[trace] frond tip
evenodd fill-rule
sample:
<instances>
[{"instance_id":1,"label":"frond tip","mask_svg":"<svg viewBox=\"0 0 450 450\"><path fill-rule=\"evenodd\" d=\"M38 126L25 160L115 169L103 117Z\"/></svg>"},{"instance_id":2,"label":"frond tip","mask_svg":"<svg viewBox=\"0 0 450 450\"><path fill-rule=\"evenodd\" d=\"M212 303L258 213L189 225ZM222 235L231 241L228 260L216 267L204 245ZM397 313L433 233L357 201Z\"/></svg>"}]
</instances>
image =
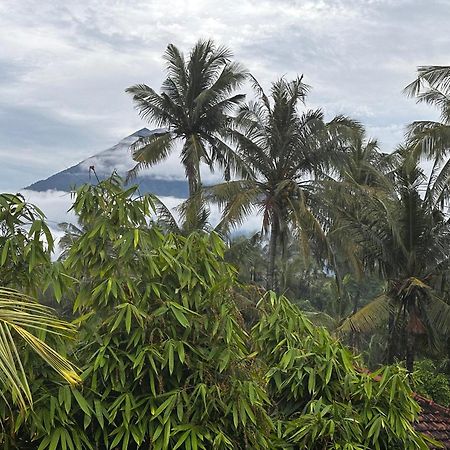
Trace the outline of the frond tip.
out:
<instances>
[{"instance_id":1,"label":"frond tip","mask_svg":"<svg viewBox=\"0 0 450 450\"><path fill-rule=\"evenodd\" d=\"M70 384L78 384L81 380L76 369L72 364L41 339L32 332L44 331L52 335L64 337L69 337L75 330L72 325L55 317L51 308L40 304L33 299L12 289L0 288L0 383L11 392L13 399L23 408L32 404L32 398L25 371L21 361L16 335L20 336L27 345L45 361Z\"/></svg>"}]
</instances>

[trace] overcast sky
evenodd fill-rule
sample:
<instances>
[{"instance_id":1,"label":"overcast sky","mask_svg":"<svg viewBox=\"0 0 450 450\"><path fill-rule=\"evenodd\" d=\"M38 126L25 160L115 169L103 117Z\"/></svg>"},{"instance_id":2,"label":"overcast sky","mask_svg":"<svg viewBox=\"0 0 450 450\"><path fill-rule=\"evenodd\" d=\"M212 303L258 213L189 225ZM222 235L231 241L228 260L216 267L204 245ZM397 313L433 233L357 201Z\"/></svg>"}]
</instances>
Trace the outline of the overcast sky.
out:
<instances>
[{"instance_id":1,"label":"overcast sky","mask_svg":"<svg viewBox=\"0 0 450 450\"><path fill-rule=\"evenodd\" d=\"M125 136L147 125L139 119L125 88L140 81L159 89L164 75L162 56L167 43L174 43L186 52L198 38L213 38L216 42L231 47L235 55L265 86L280 76L292 77L304 73L304 80L313 87L308 103L312 107L322 106L329 117L340 112L363 121L371 136L380 139L383 150L388 151L401 141L405 124L415 119L434 117L434 112L405 97L401 91L414 77L417 65L450 64L450 35L449 31L450 0L298 0L249 1L237 0L0 0L0 189L16 189L48 176L116 143Z\"/></svg>"}]
</instances>

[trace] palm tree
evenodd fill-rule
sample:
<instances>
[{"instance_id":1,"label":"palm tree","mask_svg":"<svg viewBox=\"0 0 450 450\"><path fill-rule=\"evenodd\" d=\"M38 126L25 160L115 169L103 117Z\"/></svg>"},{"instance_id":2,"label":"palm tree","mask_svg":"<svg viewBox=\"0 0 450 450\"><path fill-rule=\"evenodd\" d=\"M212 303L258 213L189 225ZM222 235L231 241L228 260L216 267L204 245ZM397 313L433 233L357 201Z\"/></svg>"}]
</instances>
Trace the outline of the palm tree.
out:
<instances>
[{"instance_id":1,"label":"palm tree","mask_svg":"<svg viewBox=\"0 0 450 450\"><path fill-rule=\"evenodd\" d=\"M423 102L436 107L440 110L441 121L416 121L411 124L408 131L409 142L414 145L419 152L423 152L428 156L440 158L444 157L450 150L450 66L423 66L418 68L418 77L403 90L408 96L417 97L417 102Z\"/></svg>"},{"instance_id":2,"label":"palm tree","mask_svg":"<svg viewBox=\"0 0 450 450\"><path fill-rule=\"evenodd\" d=\"M446 335L450 330L450 307L438 294L436 283L450 269L450 221L428 200L435 197L434 189L441 190L435 179L427 179L413 152L402 149L400 153L402 158L401 164L395 172L391 193L360 190L358 197L342 199L341 204L336 204L336 236L340 236L343 247L350 244L352 252L358 256L366 270L377 270L387 282L387 290L346 320L340 328L341 332L369 332L386 322L389 326L389 346L388 359L391 363L396 350L405 357L407 369L412 372L416 351L416 345L421 337L427 337L431 343L436 332ZM421 191L425 184L425 192Z\"/></svg>"},{"instance_id":3,"label":"palm tree","mask_svg":"<svg viewBox=\"0 0 450 450\"><path fill-rule=\"evenodd\" d=\"M168 46L164 55L167 69L167 77L163 83L160 95L146 84L136 84L125 91L131 94L141 117L164 129L148 137L141 138L132 147L133 157L137 164L129 173L131 177L144 168L155 165L163 160L175 149L177 140L182 143L181 161L184 166L188 181L190 198L201 187L200 163L206 163L213 171L215 163L224 169L227 176L238 169L240 165L239 158L221 137L221 132L229 120L228 113L243 101L246 96L233 93L246 79L247 73L240 64L231 61L232 55L230 50L222 46L216 47L211 40L200 41L193 47L187 60L173 43Z\"/></svg>"},{"instance_id":4,"label":"palm tree","mask_svg":"<svg viewBox=\"0 0 450 450\"><path fill-rule=\"evenodd\" d=\"M378 142L374 139L367 139L364 130L360 130L350 137L346 150L346 154L341 163L337 168L338 174L337 180L348 189L353 185L370 187L380 189L384 189L391 185L386 178L386 174L393 170L398 164L398 155L381 153L379 149ZM335 184L332 189L336 188Z\"/></svg>"},{"instance_id":5,"label":"palm tree","mask_svg":"<svg viewBox=\"0 0 450 450\"><path fill-rule=\"evenodd\" d=\"M423 120L414 122L409 126L407 136L409 145L418 156L424 156L433 160L432 173L429 180L436 180L436 187L432 201L440 204L442 208L448 205L448 200L450 196L450 160L449 156L450 152L450 66L424 66L418 68L418 78L409 85L404 90L407 95L416 97L418 102L423 102L438 108L440 112L440 121Z\"/></svg>"},{"instance_id":6,"label":"palm tree","mask_svg":"<svg viewBox=\"0 0 450 450\"><path fill-rule=\"evenodd\" d=\"M311 236L315 235L323 243L325 239L318 222L308 207L314 195L314 180L333 167L337 160L338 149L343 142L342 130L358 128L358 124L340 115L326 124L322 110L308 110L302 113L298 112L298 104L304 102L308 89L300 77L290 82L281 79L272 84L270 100L256 80L252 77L257 100L241 106L233 126L228 136L237 146L237 153L247 168L247 178L223 183L206 189L206 198L219 204L224 210L221 225L223 230L241 223L249 215L256 211L262 214L262 234L270 234L268 256L267 287L272 290L275 285L275 263L279 248L284 249L286 244L290 229L294 229L304 248L308 247Z\"/></svg>"}]
</instances>

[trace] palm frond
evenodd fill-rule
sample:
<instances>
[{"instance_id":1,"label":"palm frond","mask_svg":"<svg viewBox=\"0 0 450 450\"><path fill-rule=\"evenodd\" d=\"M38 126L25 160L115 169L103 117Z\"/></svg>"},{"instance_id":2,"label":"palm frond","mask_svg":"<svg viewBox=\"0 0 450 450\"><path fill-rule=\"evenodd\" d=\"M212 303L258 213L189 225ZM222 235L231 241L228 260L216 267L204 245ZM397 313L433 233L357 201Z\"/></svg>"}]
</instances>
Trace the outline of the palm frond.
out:
<instances>
[{"instance_id":1,"label":"palm frond","mask_svg":"<svg viewBox=\"0 0 450 450\"><path fill-rule=\"evenodd\" d=\"M251 180L237 180L223 183L205 188L205 198L210 202L217 204L223 211L221 220L217 228L225 234L232 228L242 224L245 219L257 208L257 201L261 194L260 186L255 182Z\"/></svg>"},{"instance_id":2,"label":"palm frond","mask_svg":"<svg viewBox=\"0 0 450 450\"><path fill-rule=\"evenodd\" d=\"M144 84L137 84L126 89L126 92L132 94L135 107L142 119L146 119L160 127L169 126L175 122L176 122L176 118L165 109L164 101L163 97L158 94L150 87Z\"/></svg>"},{"instance_id":3,"label":"palm frond","mask_svg":"<svg viewBox=\"0 0 450 450\"><path fill-rule=\"evenodd\" d=\"M22 408L29 404L33 404L25 370L22 364L17 339L13 334L15 333L25 341L28 345L34 351L56 371L72 385L81 381L74 366L66 359L32 332L43 331L58 336L67 337L74 333L74 327L66 322L56 319L51 309L38 303L29 297L16 291L5 288L0 288L0 382L12 392L13 397Z\"/></svg>"},{"instance_id":4,"label":"palm frond","mask_svg":"<svg viewBox=\"0 0 450 450\"><path fill-rule=\"evenodd\" d=\"M431 294L428 298L427 307L426 312L432 326L436 331L445 336L448 336L450 333L450 305L441 298L434 294Z\"/></svg>"},{"instance_id":5,"label":"palm frond","mask_svg":"<svg viewBox=\"0 0 450 450\"><path fill-rule=\"evenodd\" d=\"M150 196L155 208L156 216L156 221L157 225L161 227L166 231L177 233L181 234L181 230L174 215L168 207L163 203L161 199L155 195L151 194Z\"/></svg>"},{"instance_id":6,"label":"palm frond","mask_svg":"<svg viewBox=\"0 0 450 450\"><path fill-rule=\"evenodd\" d=\"M347 334L351 332L366 333L372 332L381 325L387 322L389 314L392 310L391 301L388 295L383 293L374 299L365 306L349 317L341 324L337 330L338 334Z\"/></svg>"},{"instance_id":7,"label":"palm frond","mask_svg":"<svg viewBox=\"0 0 450 450\"><path fill-rule=\"evenodd\" d=\"M131 148L133 153L132 152L133 159L138 163L127 173L127 181L133 178L142 170L163 161L170 154L174 147L175 138L170 131L159 133L155 133L147 137L140 138L137 142L133 144Z\"/></svg>"},{"instance_id":8,"label":"palm frond","mask_svg":"<svg viewBox=\"0 0 450 450\"><path fill-rule=\"evenodd\" d=\"M187 73L185 61L184 56L175 45L169 44L167 48L163 57L165 59L168 72L172 75L178 88L182 91L186 91L187 87Z\"/></svg>"},{"instance_id":9,"label":"palm frond","mask_svg":"<svg viewBox=\"0 0 450 450\"><path fill-rule=\"evenodd\" d=\"M420 66L417 71L418 73L418 77L404 89L404 93L411 97L417 96L423 88L425 83L437 89L447 91L450 87L450 66Z\"/></svg>"},{"instance_id":10,"label":"palm frond","mask_svg":"<svg viewBox=\"0 0 450 450\"><path fill-rule=\"evenodd\" d=\"M262 101L269 114L271 113L271 105L269 100L262 87L259 83L257 79L251 74L248 75L248 76L252 84L253 89Z\"/></svg>"}]
</instances>

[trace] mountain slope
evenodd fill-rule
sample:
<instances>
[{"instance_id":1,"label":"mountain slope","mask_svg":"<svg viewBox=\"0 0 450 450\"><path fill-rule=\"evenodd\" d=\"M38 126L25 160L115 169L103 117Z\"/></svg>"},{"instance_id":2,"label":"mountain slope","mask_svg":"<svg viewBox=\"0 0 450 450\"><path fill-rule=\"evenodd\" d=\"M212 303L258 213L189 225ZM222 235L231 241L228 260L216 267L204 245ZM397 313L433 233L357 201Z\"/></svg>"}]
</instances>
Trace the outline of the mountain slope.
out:
<instances>
[{"instance_id":1,"label":"mountain slope","mask_svg":"<svg viewBox=\"0 0 450 450\"><path fill-rule=\"evenodd\" d=\"M96 183L96 178L89 169L93 165L97 176L101 179L108 178L115 169L122 177L135 164L131 157L129 147L140 137L146 137L160 130L150 130L144 128L121 140L118 144L108 149L98 153L86 159L75 165L55 174L44 180L37 181L24 189L38 191L58 190L59 191L70 191L75 187L85 183ZM166 178L152 174L151 168L139 174L131 183L138 184L142 193L151 192L159 196L171 196L179 198L186 198L188 194L188 188L185 180L181 180Z\"/></svg>"}]
</instances>

